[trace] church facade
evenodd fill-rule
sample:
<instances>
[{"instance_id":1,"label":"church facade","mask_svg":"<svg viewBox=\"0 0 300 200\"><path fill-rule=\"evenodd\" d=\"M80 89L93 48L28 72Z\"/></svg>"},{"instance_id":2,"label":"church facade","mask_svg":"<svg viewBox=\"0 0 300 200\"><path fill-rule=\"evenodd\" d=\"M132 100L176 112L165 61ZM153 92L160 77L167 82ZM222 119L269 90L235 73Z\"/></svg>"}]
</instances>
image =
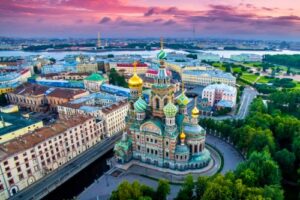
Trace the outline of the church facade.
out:
<instances>
[{"instance_id":1,"label":"church facade","mask_svg":"<svg viewBox=\"0 0 300 200\"><path fill-rule=\"evenodd\" d=\"M199 112L196 105L189 116L187 112L187 105L189 101L183 91L175 100L175 89L171 82L166 70L164 62L167 54L161 49L157 56L160 61L160 65L159 70L155 78L155 82L152 86L149 104L144 101L141 95L143 86L143 81L135 72L128 82L131 93L129 101L130 105L127 120L128 127L121 140L117 142L114 148L115 156L116 160L121 164L129 162L133 159L145 163L159 167L168 168L175 170L200 169L207 166L211 160L210 152L205 147L205 143L206 131L198 124Z\"/></svg>"}]
</instances>

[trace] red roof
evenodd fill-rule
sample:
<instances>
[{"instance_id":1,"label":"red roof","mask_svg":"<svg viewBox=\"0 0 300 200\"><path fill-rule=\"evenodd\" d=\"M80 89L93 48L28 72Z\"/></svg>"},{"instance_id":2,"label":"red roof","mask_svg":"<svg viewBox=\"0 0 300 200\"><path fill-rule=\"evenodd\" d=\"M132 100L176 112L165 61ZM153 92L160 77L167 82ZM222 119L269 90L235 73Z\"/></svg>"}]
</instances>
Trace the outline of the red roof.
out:
<instances>
[{"instance_id":1,"label":"red roof","mask_svg":"<svg viewBox=\"0 0 300 200\"><path fill-rule=\"evenodd\" d=\"M133 64L131 63L117 63L117 67L133 67ZM138 62L137 67L148 67L148 65L144 63L139 63Z\"/></svg>"}]
</instances>

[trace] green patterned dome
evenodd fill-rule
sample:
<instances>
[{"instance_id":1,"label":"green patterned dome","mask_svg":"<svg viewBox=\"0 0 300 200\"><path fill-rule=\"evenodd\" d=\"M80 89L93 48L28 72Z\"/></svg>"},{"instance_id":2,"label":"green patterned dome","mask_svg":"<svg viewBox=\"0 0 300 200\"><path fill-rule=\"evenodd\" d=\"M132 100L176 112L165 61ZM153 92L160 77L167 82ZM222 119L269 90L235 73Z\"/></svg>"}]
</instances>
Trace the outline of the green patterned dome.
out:
<instances>
[{"instance_id":1,"label":"green patterned dome","mask_svg":"<svg viewBox=\"0 0 300 200\"><path fill-rule=\"evenodd\" d=\"M165 51L161 50L160 51L157 55L157 58L161 60L166 59L167 55L167 53Z\"/></svg>"},{"instance_id":2,"label":"green patterned dome","mask_svg":"<svg viewBox=\"0 0 300 200\"><path fill-rule=\"evenodd\" d=\"M147 103L140 97L139 98L134 104L134 108L136 112L143 112L145 111L147 107Z\"/></svg>"},{"instance_id":3,"label":"green patterned dome","mask_svg":"<svg viewBox=\"0 0 300 200\"><path fill-rule=\"evenodd\" d=\"M186 106L189 102L189 100L183 92L181 95L180 93L180 95L177 99L177 103L181 106Z\"/></svg>"},{"instance_id":4,"label":"green patterned dome","mask_svg":"<svg viewBox=\"0 0 300 200\"><path fill-rule=\"evenodd\" d=\"M178 110L177 108L173 103L169 102L163 109L164 113L166 117L175 117Z\"/></svg>"}]
</instances>

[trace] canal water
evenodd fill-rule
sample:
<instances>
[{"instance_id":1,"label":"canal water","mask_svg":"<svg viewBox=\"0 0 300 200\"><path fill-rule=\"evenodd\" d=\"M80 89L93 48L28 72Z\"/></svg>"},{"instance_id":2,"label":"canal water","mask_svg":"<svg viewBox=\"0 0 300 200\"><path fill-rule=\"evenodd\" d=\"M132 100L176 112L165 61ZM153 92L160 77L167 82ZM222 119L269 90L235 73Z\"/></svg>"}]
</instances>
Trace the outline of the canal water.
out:
<instances>
[{"instance_id":1,"label":"canal water","mask_svg":"<svg viewBox=\"0 0 300 200\"><path fill-rule=\"evenodd\" d=\"M105 161L113 156L113 151L111 150L98 159L80 172L76 175L63 184L44 198L42 199L47 200L65 200L74 199L74 197L78 196L83 190L89 186L105 172L110 168L108 166Z\"/></svg>"}]
</instances>

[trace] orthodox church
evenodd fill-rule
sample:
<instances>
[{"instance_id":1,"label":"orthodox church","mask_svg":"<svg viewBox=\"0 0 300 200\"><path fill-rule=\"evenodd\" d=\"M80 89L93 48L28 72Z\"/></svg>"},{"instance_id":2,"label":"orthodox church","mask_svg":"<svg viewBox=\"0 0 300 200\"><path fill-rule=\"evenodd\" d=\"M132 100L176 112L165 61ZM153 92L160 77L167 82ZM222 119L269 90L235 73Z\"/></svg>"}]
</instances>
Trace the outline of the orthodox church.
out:
<instances>
[{"instance_id":1,"label":"orthodox church","mask_svg":"<svg viewBox=\"0 0 300 200\"><path fill-rule=\"evenodd\" d=\"M151 94L148 105L142 97L143 80L135 73L128 81L130 91L130 95L129 102L130 106L127 118L127 129L124 133L121 140L115 144L114 151L117 162L123 164L133 160L138 160L138 161L159 167L183 171L189 169L199 169L208 165L211 160L210 152L205 147L205 142L206 132L198 123L199 111L196 105L189 116L187 112L187 105L189 101L183 91L175 100L175 88L170 82L170 78L167 74L164 62L167 56L162 47L157 57L160 61L160 65L157 76L151 90Z\"/></svg>"}]
</instances>

